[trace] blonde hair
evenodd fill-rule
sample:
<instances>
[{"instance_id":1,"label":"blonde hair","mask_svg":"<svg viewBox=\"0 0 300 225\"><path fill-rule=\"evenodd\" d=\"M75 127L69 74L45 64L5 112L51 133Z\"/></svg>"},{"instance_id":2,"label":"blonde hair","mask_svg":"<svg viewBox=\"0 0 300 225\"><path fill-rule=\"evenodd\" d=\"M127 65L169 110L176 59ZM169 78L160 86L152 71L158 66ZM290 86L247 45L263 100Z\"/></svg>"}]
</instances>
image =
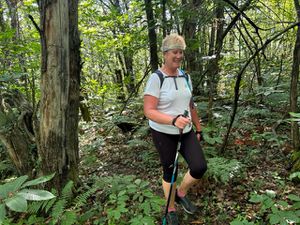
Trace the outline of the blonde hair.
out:
<instances>
[{"instance_id":1,"label":"blonde hair","mask_svg":"<svg viewBox=\"0 0 300 225\"><path fill-rule=\"evenodd\" d=\"M186 46L186 45L185 41L183 37L175 33L171 33L173 34L168 35L164 38L162 42L162 46L161 48L162 52L166 52L166 51L174 49L178 49L185 50Z\"/></svg>"}]
</instances>

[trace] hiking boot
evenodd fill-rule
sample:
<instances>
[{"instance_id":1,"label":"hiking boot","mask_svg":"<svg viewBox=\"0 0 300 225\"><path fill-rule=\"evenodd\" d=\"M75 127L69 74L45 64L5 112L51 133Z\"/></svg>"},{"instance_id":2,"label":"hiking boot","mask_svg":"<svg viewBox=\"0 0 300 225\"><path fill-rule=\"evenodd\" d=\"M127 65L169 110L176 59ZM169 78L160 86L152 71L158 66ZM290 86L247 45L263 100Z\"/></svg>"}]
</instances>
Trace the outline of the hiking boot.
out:
<instances>
[{"instance_id":1,"label":"hiking boot","mask_svg":"<svg viewBox=\"0 0 300 225\"><path fill-rule=\"evenodd\" d=\"M170 225L179 225L178 219L177 215L175 211L170 211L172 212L168 212L166 217L167 221L167 224Z\"/></svg>"},{"instance_id":2,"label":"hiking boot","mask_svg":"<svg viewBox=\"0 0 300 225\"><path fill-rule=\"evenodd\" d=\"M179 197L177 193L177 191L176 189L175 202L181 205L185 211L186 212L190 214L194 214L197 210L197 208L186 196L182 197Z\"/></svg>"}]
</instances>

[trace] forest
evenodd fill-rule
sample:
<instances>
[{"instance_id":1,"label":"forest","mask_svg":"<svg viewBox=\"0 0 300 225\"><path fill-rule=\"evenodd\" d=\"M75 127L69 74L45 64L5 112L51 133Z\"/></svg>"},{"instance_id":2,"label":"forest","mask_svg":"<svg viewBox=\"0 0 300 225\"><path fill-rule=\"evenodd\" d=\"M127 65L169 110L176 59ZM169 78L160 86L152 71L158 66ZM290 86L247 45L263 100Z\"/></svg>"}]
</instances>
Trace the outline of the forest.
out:
<instances>
[{"instance_id":1,"label":"forest","mask_svg":"<svg viewBox=\"0 0 300 225\"><path fill-rule=\"evenodd\" d=\"M153 143L148 122L143 110L143 95L146 83L151 73L163 65L161 46L162 40L167 34L178 33L184 37L187 47L184 53L183 70L190 75L193 86L193 96L201 121L203 136L201 143L208 165L208 170L198 184L191 189L189 196L199 209L195 215L188 215L178 206L179 224L234 225L300 225L300 113L299 109L300 23L300 0L292 0L135 0L0 0L0 224L53 224L70 225L74 224L125 225L149 225L162 224L165 202L162 189L162 170L158 154ZM178 181L182 179L187 166L181 156L179 160Z\"/></svg>"}]
</instances>

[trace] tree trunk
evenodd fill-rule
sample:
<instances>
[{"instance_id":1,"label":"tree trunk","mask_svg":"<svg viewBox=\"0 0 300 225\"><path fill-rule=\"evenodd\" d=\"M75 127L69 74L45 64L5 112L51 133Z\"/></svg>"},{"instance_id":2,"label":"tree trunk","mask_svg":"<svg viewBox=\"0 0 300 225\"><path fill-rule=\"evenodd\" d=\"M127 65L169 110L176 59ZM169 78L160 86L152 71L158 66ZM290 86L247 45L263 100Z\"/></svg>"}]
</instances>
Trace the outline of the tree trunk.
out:
<instances>
[{"instance_id":1,"label":"tree trunk","mask_svg":"<svg viewBox=\"0 0 300 225\"><path fill-rule=\"evenodd\" d=\"M81 69L80 60L80 42L78 28L78 0L67 0L63 1L53 0L39 0L39 5L41 20L42 63L41 74L41 96L38 150L42 163L42 170L43 174L56 173L55 177L50 185L57 188L57 190L61 190L65 183L70 179L76 183L78 180L78 165L79 161L78 142L79 87L80 85L80 73Z\"/></svg>"},{"instance_id":2,"label":"tree trunk","mask_svg":"<svg viewBox=\"0 0 300 225\"><path fill-rule=\"evenodd\" d=\"M161 0L162 16L162 29L163 37L166 37L169 32L168 26L167 25L166 10L166 4L167 0Z\"/></svg>"},{"instance_id":3,"label":"tree trunk","mask_svg":"<svg viewBox=\"0 0 300 225\"><path fill-rule=\"evenodd\" d=\"M214 56L209 62L207 71L209 71L207 75L209 80L209 96L208 115L208 119L210 123L212 120L212 115L213 99L216 97L217 93L217 88L219 80L219 68L220 54L222 49L224 36L223 38L224 16L224 7L221 2L220 4L218 1L216 9L216 22L215 20L216 25L213 25L212 30L212 37L214 37L214 26L216 26L216 33L215 35L216 41L214 45L214 38L212 38L211 43L212 47L210 49L210 55Z\"/></svg>"},{"instance_id":4,"label":"tree trunk","mask_svg":"<svg viewBox=\"0 0 300 225\"><path fill-rule=\"evenodd\" d=\"M15 39L19 37L19 23L17 9L17 5L18 1L16 0L6 0L7 5L9 9L9 12L11 20L11 26L14 30L15 28L15 33L14 37Z\"/></svg>"},{"instance_id":5,"label":"tree trunk","mask_svg":"<svg viewBox=\"0 0 300 225\"><path fill-rule=\"evenodd\" d=\"M148 34L150 50L150 63L152 71L154 71L158 69L159 59L158 61L157 46L157 36L155 30L155 24L156 26L155 20L153 15L153 11L152 4L151 0L145 0L145 7L147 18L148 30Z\"/></svg>"},{"instance_id":6,"label":"tree trunk","mask_svg":"<svg viewBox=\"0 0 300 225\"><path fill-rule=\"evenodd\" d=\"M128 47L123 48L124 60L125 67L124 76L126 82L127 92L129 93L133 90L135 89L135 75L133 71L133 57L134 53L133 52L130 48L130 46Z\"/></svg>"},{"instance_id":7,"label":"tree trunk","mask_svg":"<svg viewBox=\"0 0 300 225\"><path fill-rule=\"evenodd\" d=\"M297 87L299 79L299 75L300 55L300 29L298 25L297 32L296 41L295 43L293 55L293 62L291 74L291 79L290 100L290 111L295 113L298 112L298 108L297 103L298 96ZM291 135L293 143L294 151L293 156L294 154L294 160L295 164L294 165L293 170L296 171L300 169L300 146L299 127L297 123L298 122L292 122L291 133ZM295 7L297 15L298 20L300 23L300 7L299 0L294 0Z\"/></svg>"},{"instance_id":8,"label":"tree trunk","mask_svg":"<svg viewBox=\"0 0 300 225\"><path fill-rule=\"evenodd\" d=\"M0 31L3 32L5 31L5 25L6 27L4 18L3 13L3 5L2 0L0 0Z\"/></svg>"},{"instance_id":9,"label":"tree trunk","mask_svg":"<svg viewBox=\"0 0 300 225\"><path fill-rule=\"evenodd\" d=\"M197 71L198 73L199 69L200 60L197 60L199 54L199 50L198 41L196 37L196 32L198 27L199 15L199 10L202 0L194 0L196 1L188 2L182 2L186 5L185 8L185 12L188 12L184 15L187 15L183 22L182 32L185 39L188 47L185 52L186 64L186 70L192 75Z\"/></svg>"},{"instance_id":10,"label":"tree trunk","mask_svg":"<svg viewBox=\"0 0 300 225\"><path fill-rule=\"evenodd\" d=\"M35 168L37 160L37 154L35 141L33 127L33 119L32 121L33 111L32 107L20 92L16 90L12 91L5 91L0 94L0 140L4 145L8 153L10 159L14 165L19 175L28 175L29 177L33 177L34 168Z\"/></svg>"}]
</instances>

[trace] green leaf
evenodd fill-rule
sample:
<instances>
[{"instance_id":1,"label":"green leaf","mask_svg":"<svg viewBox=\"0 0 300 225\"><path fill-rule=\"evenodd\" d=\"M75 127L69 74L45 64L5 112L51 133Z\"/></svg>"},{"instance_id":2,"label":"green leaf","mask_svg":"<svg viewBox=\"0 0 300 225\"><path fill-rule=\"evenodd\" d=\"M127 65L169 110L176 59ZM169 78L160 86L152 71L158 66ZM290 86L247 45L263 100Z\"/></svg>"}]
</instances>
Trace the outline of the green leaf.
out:
<instances>
[{"instance_id":1,"label":"green leaf","mask_svg":"<svg viewBox=\"0 0 300 225\"><path fill-rule=\"evenodd\" d=\"M287 208L289 205L286 201L280 201L282 200L278 201L278 204L283 207Z\"/></svg>"},{"instance_id":2,"label":"green leaf","mask_svg":"<svg viewBox=\"0 0 300 225\"><path fill-rule=\"evenodd\" d=\"M292 209L300 209L300 202L296 202L296 203L292 205Z\"/></svg>"},{"instance_id":3,"label":"green leaf","mask_svg":"<svg viewBox=\"0 0 300 225\"><path fill-rule=\"evenodd\" d=\"M23 189L17 193L18 196L22 196L24 199L34 201L47 200L51 199L55 197L52 193L44 190L39 190L27 189Z\"/></svg>"},{"instance_id":4,"label":"green leaf","mask_svg":"<svg viewBox=\"0 0 300 225\"><path fill-rule=\"evenodd\" d=\"M17 178L11 182L9 182L11 187L12 187L12 190L11 191L13 192L21 188L22 184L28 179L28 176L26 175L24 176L22 176Z\"/></svg>"},{"instance_id":5,"label":"green leaf","mask_svg":"<svg viewBox=\"0 0 300 225\"><path fill-rule=\"evenodd\" d=\"M23 176L19 177L2 185L0 185L0 198L4 199L5 198L9 197L9 193L12 193L18 190L21 186L28 178L28 176Z\"/></svg>"},{"instance_id":6,"label":"green leaf","mask_svg":"<svg viewBox=\"0 0 300 225\"><path fill-rule=\"evenodd\" d=\"M134 182L135 184L139 186L141 184L142 180L140 179L136 179Z\"/></svg>"},{"instance_id":7,"label":"green leaf","mask_svg":"<svg viewBox=\"0 0 300 225\"><path fill-rule=\"evenodd\" d=\"M293 180L295 178L299 178L300 180L300 172L295 172L293 173L289 176L290 181L291 180Z\"/></svg>"},{"instance_id":8,"label":"green leaf","mask_svg":"<svg viewBox=\"0 0 300 225\"><path fill-rule=\"evenodd\" d=\"M17 195L13 197L5 200L5 203L9 209L10 208L12 211L21 212L26 212L27 208L27 202L25 198L21 196Z\"/></svg>"},{"instance_id":9,"label":"green leaf","mask_svg":"<svg viewBox=\"0 0 300 225\"><path fill-rule=\"evenodd\" d=\"M300 201L300 197L296 195L292 194L291 194L287 196L289 197L288 198L293 201L298 202Z\"/></svg>"},{"instance_id":10,"label":"green leaf","mask_svg":"<svg viewBox=\"0 0 300 225\"><path fill-rule=\"evenodd\" d=\"M0 204L0 224L2 224L2 223L5 218L6 212L5 205L4 204Z\"/></svg>"},{"instance_id":11,"label":"green leaf","mask_svg":"<svg viewBox=\"0 0 300 225\"><path fill-rule=\"evenodd\" d=\"M256 194L252 194L250 199L248 200L253 203L258 203L263 201L264 199L265 198L261 195Z\"/></svg>"},{"instance_id":12,"label":"green leaf","mask_svg":"<svg viewBox=\"0 0 300 225\"><path fill-rule=\"evenodd\" d=\"M142 194L146 197L151 198L154 196L152 192L149 191L146 191Z\"/></svg>"},{"instance_id":13,"label":"green leaf","mask_svg":"<svg viewBox=\"0 0 300 225\"><path fill-rule=\"evenodd\" d=\"M36 179L29 181L22 185L22 188L29 186L37 185L48 181L52 179L55 175L55 173L53 173L53 174L45 176L40 177Z\"/></svg>"},{"instance_id":14,"label":"green leaf","mask_svg":"<svg viewBox=\"0 0 300 225\"><path fill-rule=\"evenodd\" d=\"M270 217L269 222L270 220L270 224L278 224L280 222L281 218L278 214L271 214Z\"/></svg>"},{"instance_id":15,"label":"green leaf","mask_svg":"<svg viewBox=\"0 0 300 225\"><path fill-rule=\"evenodd\" d=\"M293 117L300 118L300 113L290 112L288 113Z\"/></svg>"}]
</instances>

